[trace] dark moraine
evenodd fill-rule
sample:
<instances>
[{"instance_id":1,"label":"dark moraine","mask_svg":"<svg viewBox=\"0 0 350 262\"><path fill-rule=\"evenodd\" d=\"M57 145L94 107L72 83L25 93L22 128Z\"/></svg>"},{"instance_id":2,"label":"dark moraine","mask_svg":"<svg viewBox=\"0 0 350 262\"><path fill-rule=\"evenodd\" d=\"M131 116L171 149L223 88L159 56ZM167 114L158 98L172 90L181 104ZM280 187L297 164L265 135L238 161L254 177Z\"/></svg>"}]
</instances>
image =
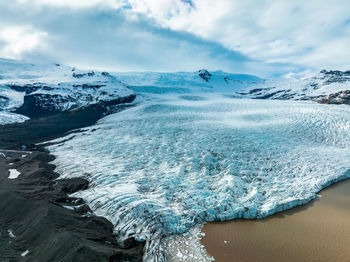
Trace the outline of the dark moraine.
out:
<instances>
[{"instance_id":1,"label":"dark moraine","mask_svg":"<svg viewBox=\"0 0 350 262\"><path fill-rule=\"evenodd\" d=\"M55 166L49 163L55 158L44 148L35 144L59 137L74 129L85 127L93 124L103 116L121 109L110 104L106 105L100 104L73 111L45 114L32 115L32 119L23 123L0 126L0 258L0 262L25 261L41 262L52 261L69 262L104 261L108 262L121 261L142 261L144 244L131 239L122 246L117 242L118 236L114 233L112 224L104 218L93 215L91 211L82 199L72 198L68 194L88 188L88 182L83 178L67 179L59 179L59 175L54 170ZM15 169L21 173L17 179L9 179L9 169ZM29 250L25 256L20 255Z\"/></svg>"}]
</instances>

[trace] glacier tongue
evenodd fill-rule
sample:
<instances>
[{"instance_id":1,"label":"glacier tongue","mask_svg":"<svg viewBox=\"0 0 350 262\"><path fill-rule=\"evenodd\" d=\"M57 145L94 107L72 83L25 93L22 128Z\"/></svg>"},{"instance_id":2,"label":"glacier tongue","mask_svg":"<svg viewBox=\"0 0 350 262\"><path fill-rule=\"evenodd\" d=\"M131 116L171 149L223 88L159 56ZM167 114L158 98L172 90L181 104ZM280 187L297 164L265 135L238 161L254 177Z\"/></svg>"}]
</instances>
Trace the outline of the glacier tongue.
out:
<instances>
[{"instance_id":1,"label":"glacier tongue","mask_svg":"<svg viewBox=\"0 0 350 262\"><path fill-rule=\"evenodd\" d=\"M9 124L17 123L21 123L27 120L28 120L28 118L22 115L9 112L5 111L0 111L0 125Z\"/></svg>"},{"instance_id":2,"label":"glacier tongue","mask_svg":"<svg viewBox=\"0 0 350 262\"><path fill-rule=\"evenodd\" d=\"M259 218L311 201L323 187L340 180L350 177L350 135L350 108L345 106L325 106L309 102L232 99L215 94L199 94L190 99L186 96L175 95L159 96L131 109L105 117L94 126L69 140L65 138L48 149L57 157L54 162L63 177L76 177L84 175L90 182L89 189L74 194L85 199L96 214L104 216L114 224L116 232L125 239L133 237L139 240L156 240L166 235L184 232L203 221L224 220L239 218Z\"/></svg>"}]
</instances>

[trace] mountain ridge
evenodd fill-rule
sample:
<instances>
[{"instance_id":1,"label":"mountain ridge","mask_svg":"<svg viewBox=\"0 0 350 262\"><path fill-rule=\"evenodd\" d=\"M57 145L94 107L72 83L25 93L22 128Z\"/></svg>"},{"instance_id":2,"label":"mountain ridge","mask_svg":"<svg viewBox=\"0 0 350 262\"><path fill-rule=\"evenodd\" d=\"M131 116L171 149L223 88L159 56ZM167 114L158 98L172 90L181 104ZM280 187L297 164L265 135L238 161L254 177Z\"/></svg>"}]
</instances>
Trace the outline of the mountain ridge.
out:
<instances>
[{"instance_id":1,"label":"mountain ridge","mask_svg":"<svg viewBox=\"0 0 350 262\"><path fill-rule=\"evenodd\" d=\"M25 62L13 60L0 60L0 111L2 115L9 115L9 113L17 113L29 117L39 117L69 110L74 110L85 107L98 104L106 107L122 103L128 103L134 100L136 96L132 90L113 76L106 72L79 70L75 68L57 64L32 64ZM19 115L17 123L24 120ZM3 123L10 122L3 118ZM14 118L15 114L11 114L13 120Z\"/></svg>"},{"instance_id":2,"label":"mountain ridge","mask_svg":"<svg viewBox=\"0 0 350 262\"><path fill-rule=\"evenodd\" d=\"M97 104L106 107L118 104L132 102L138 93L162 94L171 93L227 93L236 97L256 99L303 100L309 100L325 104L350 104L350 70L345 71L335 70L323 70L313 76L299 79L295 78L284 79L280 78L266 80L254 75L228 73L221 70L209 71L204 68L194 72L176 72L172 73L156 72L109 72L89 70L82 70L56 63L46 64L35 64L27 62L0 58L0 124L26 121L27 117L39 117L69 110L73 110Z\"/></svg>"},{"instance_id":3,"label":"mountain ridge","mask_svg":"<svg viewBox=\"0 0 350 262\"><path fill-rule=\"evenodd\" d=\"M350 104L350 70L346 71L334 70L322 70L317 74L310 77L299 79L276 79L266 80L259 84L253 87L250 87L238 93L244 97L256 99L271 99L286 100L290 99L295 100L308 100L315 101L319 103L330 104Z\"/></svg>"}]
</instances>

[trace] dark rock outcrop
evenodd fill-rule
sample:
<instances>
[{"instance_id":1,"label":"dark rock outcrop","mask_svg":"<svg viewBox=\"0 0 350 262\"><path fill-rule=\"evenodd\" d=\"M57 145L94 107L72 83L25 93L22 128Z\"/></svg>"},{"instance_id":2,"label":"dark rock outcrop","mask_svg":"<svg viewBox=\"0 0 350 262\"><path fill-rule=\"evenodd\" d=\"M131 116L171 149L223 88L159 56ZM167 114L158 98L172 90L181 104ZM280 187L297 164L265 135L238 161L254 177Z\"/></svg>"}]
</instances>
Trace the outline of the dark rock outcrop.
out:
<instances>
[{"instance_id":1,"label":"dark rock outcrop","mask_svg":"<svg viewBox=\"0 0 350 262\"><path fill-rule=\"evenodd\" d=\"M25 85L8 85L8 87L16 91L21 92L25 92L26 94L27 95L32 93L44 87L45 86L43 86L39 84L27 84Z\"/></svg>"},{"instance_id":2,"label":"dark rock outcrop","mask_svg":"<svg viewBox=\"0 0 350 262\"><path fill-rule=\"evenodd\" d=\"M120 100L106 102L105 104L95 104L82 108L78 108L74 110L47 114L47 112L38 110L36 115L32 110L33 114L31 118L23 123L18 123L0 126L0 149L9 148L11 149L16 148L22 149L22 145L24 145L30 150L36 148L34 144L44 141L54 139L72 130L92 125L99 119L108 114L118 112L129 105L119 105L117 104L131 102L135 99L135 95L133 95L128 97L120 98ZM24 113L29 114L24 109Z\"/></svg>"},{"instance_id":3,"label":"dark rock outcrop","mask_svg":"<svg viewBox=\"0 0 350 262\"><path fill-rule=\"evenodd\" d=\"M23 105L15 110L16 113L24 115L31 118L46 116L56 114L64 109L60 106L68 102L74 102L74 99L68 96L64 97L60 95L54 94L56 95L42 94L37 94L33 95L28 95L24 97L24 101Z\"/></svg>"},{"instance_id":4,"label":"dark rock outcrop","mask_svg":"<svg viewBox=\"0 0 350 262\"><path fill-rule=\"evenodd\" d=\"M93 71L85 73L75 73L75 71L72 75L72 77L80 79L80 78L87 77L85 76L91 77L95 75L95 72Z\"/></svg>"},{"instance_id":5,"label":"dark rock outcrop","mask_svg":"<svg viewBox=\"0 0 350 262\"><path fill-rule=\"evenodd\" d=\"M207 82L211 79L212 74L210 74L206 69L202 69L200 70L199 71L199 76L204 80Z\"/></svg>"},{"instance_id":6,"label":"dark rock outcrop","mask_svg":"<svg viewBox=\"0 0 350 262\"><path fill-rule=\"evenodd\" d=\"M32 94L24 97L24 104L13 112L24 115L30 118L34 118L53 115L66 110L64 106L70 103L74 105L68 110L75 110L78 106L76 99L70 96L64 96L57 94ZM130 103L135 99L136 95L133 94L128 96L109 100L101 100L96 103L85 106L86 107L96 107L100 106L104 107L116 105L123 103ZM93 101L93 95L85 95L83 99L86 101Z\"/></svg>"},{"instance_id":7,"label":"dark rock outcrop","mask_svg":"<svg viewBox=\"0 0 350 262\"><path fill-rule=\"evenodd\" d=\"M328 71L324 69L321 71L319 72L322 73L326 75L330 75L343 76L350 76L350 70L345 71L335 70L330 70Z\"/></svg>"},{"instance_id":8,"label":"dark rock outcrop","mask_svg":"<svg viewBox=\"0 0 350 262\"><path fill-rule=\"evenodd\" d=\"M349 82L350 80L350 70L346 71L333 70L327 71L328 70L323 70L319 72L322 74L323 74L323 80L324 80L323 84L327 85L329 84L336 83L340 83Z\"/></svg>"},{"instance_id":9,"label":"dark rock outcrop","mask_svg":"<svg viewBox=\"0 0 350 262\"><path fill-rule=\"evenodd\" d=\"M346 104L350 105L350 90L346 90L342 91L335 93L329 95L318 99L317 102L323 104Z\"/></svg>"}]
</instances>

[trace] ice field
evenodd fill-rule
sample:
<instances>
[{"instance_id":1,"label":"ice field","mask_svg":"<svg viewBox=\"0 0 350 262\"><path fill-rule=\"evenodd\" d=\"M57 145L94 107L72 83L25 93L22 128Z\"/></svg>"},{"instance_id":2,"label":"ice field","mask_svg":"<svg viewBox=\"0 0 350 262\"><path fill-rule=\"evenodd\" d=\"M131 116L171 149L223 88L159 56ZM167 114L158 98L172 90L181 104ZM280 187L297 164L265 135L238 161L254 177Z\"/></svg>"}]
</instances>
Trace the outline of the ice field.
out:
<instances>
[{"instance_id":1,"label":"ice field","mask_svg":"<svg viewBox=\"0 0 350 262\"><path fill-rule=\"evenodd\" d=\"M53 163L57 166L56 171L61 173L63 177L86 177L90 182L89 189L74 194L85 199L95 214L106 217L114 224L116 232L124 239L134 237L138 240L150 241L149 258L154 254L157 240L164 236L184 232L205 221L226 220L237 218L261 218L297 205L304 204L315 198L320 190L331 183L350 177L350 106L322 105L311 102L236 99L223 95L210 93L201 94L151 96L142 103L125 111L105 117L93 126L58 140L63 141L48 148L57 157Z\"/></svg>"}]
</instances>

